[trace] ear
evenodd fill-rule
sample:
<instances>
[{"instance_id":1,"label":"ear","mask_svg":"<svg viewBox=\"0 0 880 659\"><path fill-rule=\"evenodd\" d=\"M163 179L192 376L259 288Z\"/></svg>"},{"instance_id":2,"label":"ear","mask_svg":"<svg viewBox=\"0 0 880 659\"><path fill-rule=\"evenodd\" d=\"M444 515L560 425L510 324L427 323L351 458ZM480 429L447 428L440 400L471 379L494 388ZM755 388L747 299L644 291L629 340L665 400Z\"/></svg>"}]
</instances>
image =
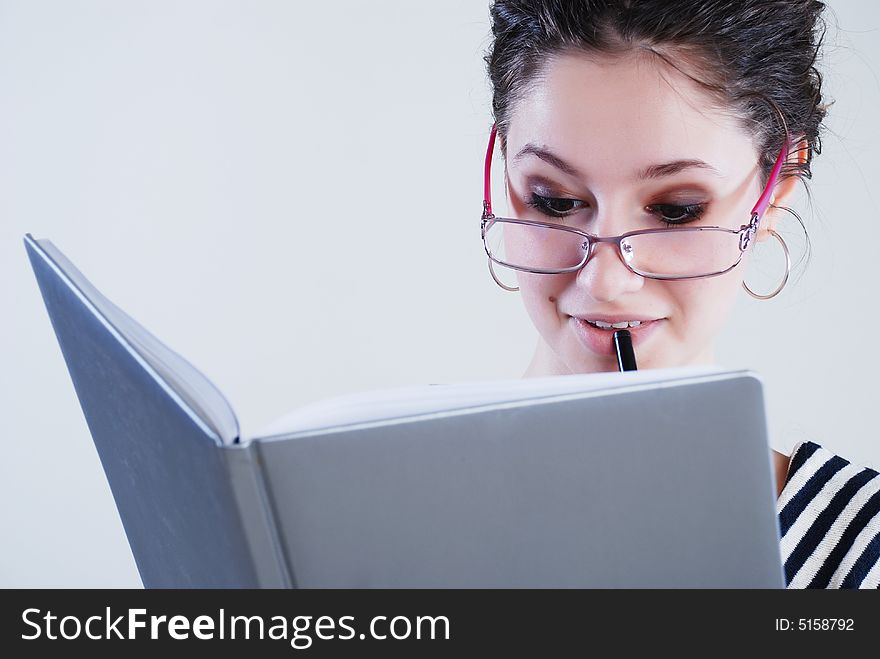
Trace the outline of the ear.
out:
<instances>
[{"instance_id":1,"label":"ear","mask_svg":"<svg viewBox=\"0 0 880 659\"><path fill-rule=\"evenodd\" d=\"M767 229L775 229L781 217L786 212L772 206L786 206L793 194L800 180L798 176L790 176L777 182L771 200L771 205L762 217L756 240L762 241L772 236ZM788 165L802 165L806 162L809 151L809 144L804 138L796 142L796 148L789 154Z\"/></svg>"}]
</instances>

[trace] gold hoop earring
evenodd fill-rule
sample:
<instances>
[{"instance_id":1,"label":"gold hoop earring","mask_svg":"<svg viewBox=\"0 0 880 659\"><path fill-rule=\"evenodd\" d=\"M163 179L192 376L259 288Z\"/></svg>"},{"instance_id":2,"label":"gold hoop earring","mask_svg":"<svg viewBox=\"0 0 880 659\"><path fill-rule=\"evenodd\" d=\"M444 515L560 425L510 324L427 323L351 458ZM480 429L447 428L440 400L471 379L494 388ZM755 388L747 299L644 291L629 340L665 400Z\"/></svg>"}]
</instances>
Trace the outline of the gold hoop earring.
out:
<instances>
[{"instance_id":1,"label":"gold hoop earring","mask_svg":"<svg viewBox=\"0 0 880 659\"><path fill-rule=\"evenodd\" d=\"M790 254L787 245L781 236L772 229L768 229L769 233L781 243L784 252L786 263L786 269L784 277L781 283L772 293L765 295L754 293L747 285L743 279L742 283L743 288L754 298L761 300L766 300L775 297L785 286L789 277L791 267Z\"/></svg>"},{"instance_id":2,"label":"gold hoop earring","mask_svg":"<svg viewBox=\"0 0 880 659\"><path fill-rule=\"evenodd\" d=\"M491 258L487 260L490 273L492 277L496 284L506 291L515 292L519 291L519 287L512 287L508 286L499 280L494 271Z\"/></svg>"}]
</instances>

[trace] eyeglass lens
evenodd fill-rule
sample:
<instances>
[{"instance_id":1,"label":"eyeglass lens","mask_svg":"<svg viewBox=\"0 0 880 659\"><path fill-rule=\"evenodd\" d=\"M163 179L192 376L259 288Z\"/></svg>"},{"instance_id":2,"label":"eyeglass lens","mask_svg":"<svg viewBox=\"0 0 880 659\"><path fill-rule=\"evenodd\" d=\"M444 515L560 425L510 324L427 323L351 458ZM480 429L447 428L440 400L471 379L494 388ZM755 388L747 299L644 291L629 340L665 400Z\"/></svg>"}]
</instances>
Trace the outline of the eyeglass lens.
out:
<instances>
[{"instance_id":1,"label":"eyeglass lens","mask_svg":"<svg viewBox=\"0 0 880 659\"><path fill-rule=\"evenodd\" d=\"M633 235L623 239L620 246L622 259L634 270L644 276L691 277L718 273L727 270L737 263L741 255L739 236L732 232L705 228L700 230L683 228L668 231ZM561 229L500 221L490 222L485 237L486 250L492 258L503 265L529 270L563 270L577 268L586 260L589 247L588 239L581 235Z\"/></svg>"}]
</instances>

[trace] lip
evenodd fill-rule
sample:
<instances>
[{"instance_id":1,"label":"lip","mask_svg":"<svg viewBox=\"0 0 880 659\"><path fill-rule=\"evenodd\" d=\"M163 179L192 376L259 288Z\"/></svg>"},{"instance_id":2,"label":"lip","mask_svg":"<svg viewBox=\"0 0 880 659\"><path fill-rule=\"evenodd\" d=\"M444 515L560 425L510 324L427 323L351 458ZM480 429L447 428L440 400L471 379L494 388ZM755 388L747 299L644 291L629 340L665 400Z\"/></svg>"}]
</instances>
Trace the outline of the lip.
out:
<instances>
[{"instance_id":1,"label":"lip","mask_svg":"<svg viewBox=\"0 0 880 659\"><path fill-rule=\"evenodd\" d=\"M571 320L574 324L577 336L587 349L596 354L614 356L613 333L618 330L616 328L602 329L592 326L582 318L571 316ZM637 327L626 328L630 334L634 351L652 336L666 319L644 319L636 317L625 320L642 320L642 324ZM590 320L601 320L605 322L622 322L623 318L617 320L611 319L607 320L600 316Z\"/></svg>"}]
</instances>

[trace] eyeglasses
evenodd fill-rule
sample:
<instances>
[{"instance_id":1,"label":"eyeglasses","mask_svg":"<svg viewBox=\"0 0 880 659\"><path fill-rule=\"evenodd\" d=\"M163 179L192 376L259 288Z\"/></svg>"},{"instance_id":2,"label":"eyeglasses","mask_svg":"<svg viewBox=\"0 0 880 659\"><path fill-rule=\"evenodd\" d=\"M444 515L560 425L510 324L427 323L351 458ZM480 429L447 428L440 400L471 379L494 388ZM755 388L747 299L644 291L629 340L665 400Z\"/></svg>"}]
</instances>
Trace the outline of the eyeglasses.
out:
<instances>
[{"instance_id":1,"label":"eyeglasses","mask_svg":"<svg viewBox=\"0 0 880 659\"><path fill-rule=\"evenodd\" d=\"M596 244L604 242L616 244L621 261L633 273L648 278L666 280L690 279L722 275L737 266L757 231L760 221L769 205L772 192L779 177L789 146L789 139L785 139L763 191L751 212L750 221L737 230L714 226L664 228L635 230L616 236L600 237L575 228L547 222L497 217L492 213L490 175L497 128L492 125L485 162L483 211L481 221L481 233L492 276L501 286L492 268L492 262L516 270L539 274L557 274L575 272L584 267L594 252Z\"/></svg>"}]
</instances>

